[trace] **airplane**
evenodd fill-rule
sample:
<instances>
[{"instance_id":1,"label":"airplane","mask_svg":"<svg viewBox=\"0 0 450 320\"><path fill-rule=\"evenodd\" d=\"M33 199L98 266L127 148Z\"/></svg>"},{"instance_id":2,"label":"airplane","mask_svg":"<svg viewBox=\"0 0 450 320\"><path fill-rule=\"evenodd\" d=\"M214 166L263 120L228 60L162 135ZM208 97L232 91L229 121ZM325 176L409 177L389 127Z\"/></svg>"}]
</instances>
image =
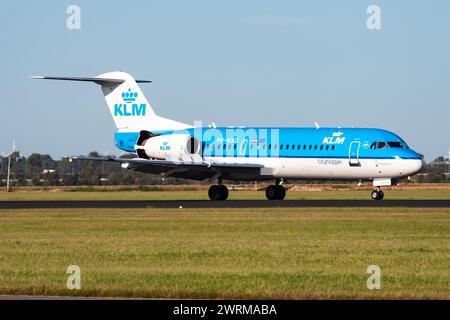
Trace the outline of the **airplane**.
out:
<instances>
[{"instance_id":1,"label":"airplane","mask_svg":"<svg viewBox=\"0 0 450 320\"><path fill-rule=\"evenodd\" d=\"M245 181L275 181L265 189L267 200L283 200L287 192L282 183L291 179L338 180L359 181L371 181L374 187L370 197L375 200L383 200L384 194L381 188L385 186L397 185L400 179L407 178L421 171L424 164L423 156L410 148L404 140L394 133L386 130L373 128L346 128L336 127L322 128L317 125L311 128L299 127L217 127L213 124L208 126L198 125L193 126L159 116L154 111L139 87L138 83L151 83L146 80L135 80L129 73L118 71L105 73L94 77L62 77L32 76L36 79L79 81L91 82L100 85L117 130L114 135L115 144L118 149L135 153L136 157L131 159L107 157L70 157L70 160L84 160L120 162L122 167L128 170L201 181L207 179L216 183L208 189L208 195L211 200L227 200L229 193L227 187L223 184L224 180Z\"/></svg>"}]
</instances>

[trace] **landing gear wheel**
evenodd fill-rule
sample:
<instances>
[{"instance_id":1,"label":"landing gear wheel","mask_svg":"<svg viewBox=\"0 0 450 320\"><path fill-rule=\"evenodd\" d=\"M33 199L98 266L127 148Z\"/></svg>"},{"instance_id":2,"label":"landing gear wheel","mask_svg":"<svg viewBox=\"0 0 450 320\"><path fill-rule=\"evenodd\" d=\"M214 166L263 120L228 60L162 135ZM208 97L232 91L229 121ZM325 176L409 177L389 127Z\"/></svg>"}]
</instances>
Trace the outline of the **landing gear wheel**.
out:
<instances>
[{"instance_id":1,"label":"landing gear wheel","mask_svg":"<svg viewBox=\"0 0 450 320\"><path fill-rule=\"evenodd\" d=\"M220 189L219 185L211 185L208 191L208 195L210 199L211 200L215 201L220 199Z\"/></svg>"},{"instance_id":2,"label":"landing gear wheel","mask_svg":"<svg viewBox=\"0 0 450 320\"><path fill-rule=\"evenodd\" d=\"M271 185L267 187L266 192L266 196L268 200L282 200L285 198L286 192L284 187L280 185Z\"/></svg>"},{"instance_id":3,"label":"landing gear wheel","mask_svg":"<svg viewBox=\"0 0 450 320\"><path fill-rule=\"evenodd\" d=\"M380 190L373 190L371 194L371 198L374 200L382 200L384 197L384 192Z\"/></svg>"},{"instance_id":4,"label":"landing gear wheel","mask_svg":"<svg viewBox=\"0 0 450 320\"><path fill-rule=\"evenodd\" d=\"M220 191L220 199L218 200L226 200L228 197L229 193L228 188L224 185L219 185Z\"/></svg>"},{"instance_id":5,"label":"landing gear wheel","mask_svg":"<svg viewBox=\"0 0 450 320\"><path fill-rule=\"evenodd\" d=\"M208 193L209 199L214 201L221 200L225 200L227 199L229 194L228 189L226 186L222 185L213 185L209 188Z\"/></svg>"},{"instance_id":6,"label":"landing gear wheel","mask_svg":"<svg viewBox=\"0 0 450 320\"><path fill-rule=\"evenodd\" d=\"M268 200L274 200L276 199L277 191L277 186L275 185L271 185L266 188L266 196Z\"/></svg>"},{"instance_id":7,"label":"landing gear wheel","mask_svg":"<svg viewBox=\"0 0 450 320\"><path fill-rule=\"evenodd\" d=\"M279 200L283 200L285 198L286 192L285 188L281 185L277 185L276 188L277 186L277 199Z\"/></svg>"}]
</instances>

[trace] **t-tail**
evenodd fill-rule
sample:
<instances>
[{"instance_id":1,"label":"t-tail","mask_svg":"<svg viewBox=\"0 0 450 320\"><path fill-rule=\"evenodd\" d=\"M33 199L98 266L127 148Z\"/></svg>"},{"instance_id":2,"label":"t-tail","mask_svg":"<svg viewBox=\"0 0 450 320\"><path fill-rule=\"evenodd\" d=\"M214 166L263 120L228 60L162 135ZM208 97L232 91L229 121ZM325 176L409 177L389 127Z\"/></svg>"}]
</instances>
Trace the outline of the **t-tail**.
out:
<instances>
[{"instance_id":1,"label":"t-tail","mask_svg":"<svg viewBox=\"0 0 450 320\"><path fill-rule=\"evenodd\" d=\"M33 76L34 79L60 80L93 82L100 85L110 112L115 123L116 127L119 132L135 132L143 130L155 132L156 131L176 130L190 128L189 125L156 115L151 106L139 87L137 83L149 83L152 81L144 80L135 80L130 74L119 71L101 74L95 77L62 77L40 76Z\"/></svg>"}]
</instances>

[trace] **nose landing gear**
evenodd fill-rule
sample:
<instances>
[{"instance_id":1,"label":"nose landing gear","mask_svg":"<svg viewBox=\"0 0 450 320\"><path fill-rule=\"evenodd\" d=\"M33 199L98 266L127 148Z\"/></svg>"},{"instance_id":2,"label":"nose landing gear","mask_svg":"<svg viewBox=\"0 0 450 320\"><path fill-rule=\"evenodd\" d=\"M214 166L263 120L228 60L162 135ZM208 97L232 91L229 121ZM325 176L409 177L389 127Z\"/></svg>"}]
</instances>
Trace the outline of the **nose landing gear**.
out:
<instances>
[{"instance_id":1,"label":"nose landing gear","mask_svg":"<svg viewBox=\"0 0 450 320\"><path fill-rule=\"evenodd\" d=\"M380 188L376 188L378 189L372 191L371 196L372 199L375 200L382 200L384 197L384 193Z\"/></svg>"}]
</instances>

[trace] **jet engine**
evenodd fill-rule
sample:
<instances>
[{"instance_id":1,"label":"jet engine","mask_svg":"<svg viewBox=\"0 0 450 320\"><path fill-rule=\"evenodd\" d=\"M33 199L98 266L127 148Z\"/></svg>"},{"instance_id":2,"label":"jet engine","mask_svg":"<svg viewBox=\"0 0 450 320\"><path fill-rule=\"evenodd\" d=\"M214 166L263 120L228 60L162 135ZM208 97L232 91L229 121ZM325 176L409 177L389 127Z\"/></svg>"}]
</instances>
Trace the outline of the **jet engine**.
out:
<instances>
[{"instance_id":1,"label":"jet engine","mask_svg":"<svg viewBox=\"0 0 450 320\"><path fill-rule=\"evenodd\" d=\"M181 161L189 159L192 159L193 155L200 154L200 143L197 138L187 134L156 135L147 135L146 139L141 139L142 133L135 147L139 158L150 159L169 160L176 161Z\"/></svg>"}]
</instances>

